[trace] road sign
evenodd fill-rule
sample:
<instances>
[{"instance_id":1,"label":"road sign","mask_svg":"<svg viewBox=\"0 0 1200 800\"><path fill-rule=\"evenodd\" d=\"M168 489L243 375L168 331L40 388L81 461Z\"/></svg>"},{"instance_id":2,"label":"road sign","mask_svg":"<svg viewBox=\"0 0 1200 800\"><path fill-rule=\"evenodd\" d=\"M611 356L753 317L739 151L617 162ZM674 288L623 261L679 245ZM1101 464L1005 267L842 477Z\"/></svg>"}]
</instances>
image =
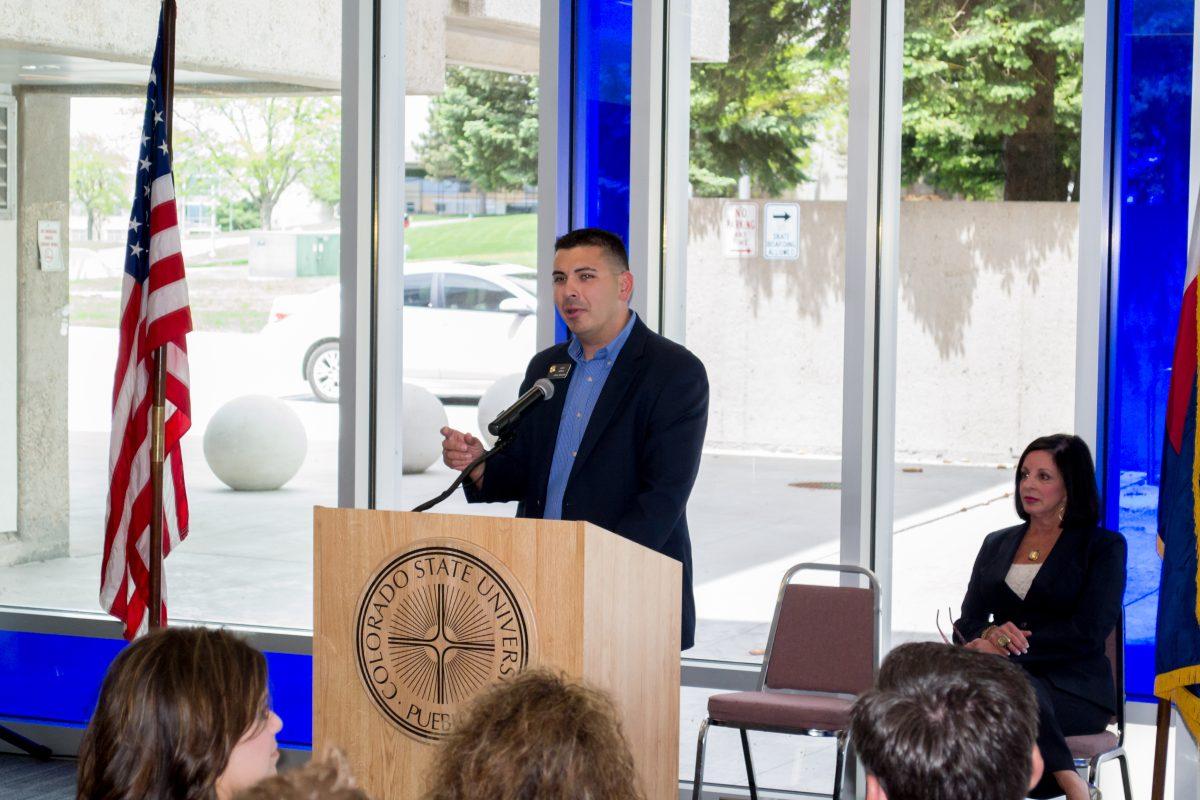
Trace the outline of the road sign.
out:
<instances>
[{"instance_id":1,"label":"road sign","mask_svg":"<svg viewBox=\"0 0 1200 800\"><path fill-rule=\"evenodd\" d=\"M752 202L728 202L723 205L721 236L723 254L725 258L753 258L757 253L758 223L758 205Z\"/></svg>"},{"instance_id":2,"label":"road sign","mask_svg":"<svg viewBox=\"0 0 1200 800\"><path fill-rule=\"evenodd\" d=\"M798 217L799 207L798 203L766 203L764 207L763 242L763 258L774 260L799 260L799 222Z\"/></svg>"}]
</instances>

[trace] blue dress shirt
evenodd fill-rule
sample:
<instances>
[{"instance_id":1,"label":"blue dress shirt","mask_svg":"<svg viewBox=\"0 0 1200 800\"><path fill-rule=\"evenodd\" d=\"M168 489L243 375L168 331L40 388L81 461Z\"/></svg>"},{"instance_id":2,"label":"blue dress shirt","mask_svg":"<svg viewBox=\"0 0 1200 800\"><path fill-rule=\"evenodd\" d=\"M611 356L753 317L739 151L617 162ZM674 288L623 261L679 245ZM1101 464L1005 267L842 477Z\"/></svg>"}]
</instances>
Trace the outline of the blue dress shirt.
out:
<instances>
[{"instance_id":1,"label":"blue dress shirt","mask_svg":"<svg viewBox=\"0 0 1200 800\"><path fill-rule=\"evenodd\" d=\"M592 359L585 359L582 346L574 336L568 344L568 353L575 363L578 374L570 380L558 429L555 448L549 476L543 519L561 519L563 498L571 471L589 421L608 376L637 319L636 313L631 311L628 322L614 340L596 352Z\"/></svg>"}]
</instances>

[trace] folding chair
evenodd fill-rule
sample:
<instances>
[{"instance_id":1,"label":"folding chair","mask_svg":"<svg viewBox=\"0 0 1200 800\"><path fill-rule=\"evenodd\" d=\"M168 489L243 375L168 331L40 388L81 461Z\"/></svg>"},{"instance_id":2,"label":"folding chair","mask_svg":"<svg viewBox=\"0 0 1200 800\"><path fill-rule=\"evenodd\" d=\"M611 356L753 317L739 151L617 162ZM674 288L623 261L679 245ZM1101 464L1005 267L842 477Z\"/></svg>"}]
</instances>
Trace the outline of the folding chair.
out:
<instances>
[{"instance_id":1,"label":"folding chair","mask_svg":"<svg viewBox=\"0 0 1200 800\"><path fill-rule=\"evenodd\" d=\"M700 800L707 735L710 725L739 729L751 799L758 800L747 730L837 738L833 799L840 800L851 707L856 696L872 687L879 660L880 587L872 571L855 566L802 563L790 568L781 582L757 690L713 695L708 702L708 713L699 730L692 800ZM791 584L793 576L803 570L828 571L865 576L869 588Z\"/></svg>"},{"instance_id":2,"label":"folding chair","mask_svg":"<svg viewBox=\"0 0 1200 800\"><path fill-rule=\"evenodd\" d=\"M1076 768L1086 767L1089 786L1098 787L1098 775L1100 766L1107 761L1117 760L1121 769L1125 800L1133 800L1127 758L1123 747L1125 722L1124 648L1124 615L1106 641L1106 653L1112 666L1116 695L1116 712L1109 725L1116 725L1116 734L1108 729L1096 734L1067 737L1066 741L1074 759Z\"/></svg>"}]
</instances>

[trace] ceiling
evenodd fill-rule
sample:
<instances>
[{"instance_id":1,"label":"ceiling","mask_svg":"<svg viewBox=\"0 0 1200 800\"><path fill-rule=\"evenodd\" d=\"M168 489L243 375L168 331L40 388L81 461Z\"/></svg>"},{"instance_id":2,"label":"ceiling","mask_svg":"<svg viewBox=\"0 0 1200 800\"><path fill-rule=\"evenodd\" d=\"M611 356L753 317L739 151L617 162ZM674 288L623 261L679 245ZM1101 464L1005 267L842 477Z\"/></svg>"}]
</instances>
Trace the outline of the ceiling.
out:
<instances>
[{"instance_id":1,"label":"ceiling","mask_svg":"<svg viewBox=\"0 0 1200 800\"><path fill-rule=\"evenodd\" d=\"M15 86L43 86L52 87L114 85L127 85L131 87L145 87L149 74L149 63L137 64L119 62L53 53L17 50L4 48L0 50L0 84L11 84ZM211 73L177 70L175 78L177 84L247 83L245 79Z\"/></svg>"}]
</instances>

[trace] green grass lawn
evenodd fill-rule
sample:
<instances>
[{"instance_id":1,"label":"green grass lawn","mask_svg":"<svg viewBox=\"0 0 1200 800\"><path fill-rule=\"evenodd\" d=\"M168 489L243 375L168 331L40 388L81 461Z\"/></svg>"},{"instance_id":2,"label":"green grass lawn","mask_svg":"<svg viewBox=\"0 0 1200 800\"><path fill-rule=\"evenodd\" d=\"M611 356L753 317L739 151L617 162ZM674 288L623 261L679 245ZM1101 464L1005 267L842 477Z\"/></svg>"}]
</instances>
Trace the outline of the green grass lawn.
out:
<instances>
[{"instance_id":1,"label":"green grass lawn","mask_svg":"<svg viewBox=\"0 0 1200 800\"><path fill-rule=\"evenodd\" d=\"M272 301L279 295L310 293L336 281L336 277L251 279L248 275L247 259L234 254L219 254L213 261L189 263L188 287L195 330L251 333L260 330L266 322ZM457 219L444 224L412 227L405 234L409 260L452 260L512 263L536 267L537 218L535 213ZM119 278L71 280L70 324L114 328L118 323L121 282Z\"/></svg>"},{"instance_id":2,"label":"green grass lawn","mask_svg":"<svg viewBox=\"0 0 1200 800\"><path fill-rule=\"evenodd\" d=\"M479 217L425 227L411 227L405 234L405 243L409 246L408 259L413 260L452 259L481 260L521 264L532 267L536 266L537 240L537 214L515 214L511 215Z\"/></svg>"}]
</instances>

